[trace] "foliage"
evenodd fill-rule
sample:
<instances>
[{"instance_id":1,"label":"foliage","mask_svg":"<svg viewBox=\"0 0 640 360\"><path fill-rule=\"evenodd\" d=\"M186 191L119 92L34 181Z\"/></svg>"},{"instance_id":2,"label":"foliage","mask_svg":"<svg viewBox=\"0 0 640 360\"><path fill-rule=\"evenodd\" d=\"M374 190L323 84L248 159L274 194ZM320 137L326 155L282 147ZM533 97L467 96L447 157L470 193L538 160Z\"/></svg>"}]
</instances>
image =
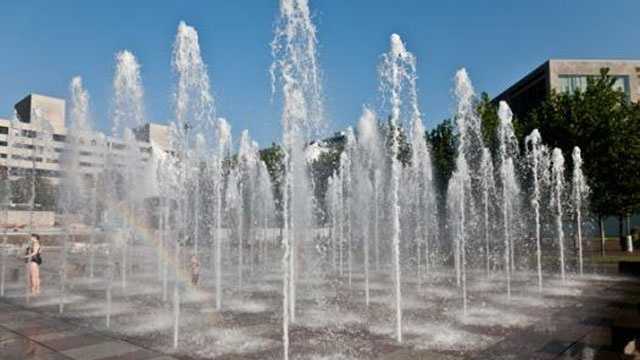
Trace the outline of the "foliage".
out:
<instances>
[{"instance_id":1,"label":"foliage","mask_svg":"<svg viewBox=\"0 0 640 360\"><path fill-rule=\"evenodd\" d=\"M426 135L431 147L434 171L434 177L439 194L445 194L449 179L455 168L455 162L457 142L457 135L451 119L446 119L439 124Z\"/></svg>"},{"instance_id":2,"label":"foliage","mask_svg":"<svg viewBox=\"0 0 640 360\"><path fill-rule=\"evenodd\" d=\"M270 147L260 150L259 153L260 158L265 164L270 175L273 188L273 192L276 203L276 207L279 211L283 208L281 202L282 196L282 181L284 174L284 152L281 146L274 143Z\"/></svg>"},{"instance_id":3,"label":"foliage","mask_svg":"<svg viewBox=\"0 0 640 360\"><path fill-rule=\"evenodd\" d=\"M55 210L56 204L56 197L57 189L48 178L40 176L35 176L35 198L34 202L37 210L44 210L51 211ZM11 181L12 197L12 202L15 204L30 204L32 193L32 187L34 179L30 176L26 176Z\"/></svg>"},{"instance_id":4,"label":"foliage","mask_svg":"<svg viewBox=\"0 0 640 360\"><path fill-rule=\"evenodd\" d=\"M481 128L484 144L490 149L492 154L497 154L497 150L499 146L499 141L497 133L500 123L497 106L490 102L491 100L486 92L482 92L477 107L477 112L481 120Z\"/></svg>"},{"instance_id":5,"label":"foliage","mask_svg":"<svg viewBox=\"0 0 640 360\"><path fill-rule=\"evenodd\" d=\"M536 128L540 130L545 142L553 147L559 147L566 154L570 154L574 146L580 147L585 160L584 171L592 191L591 206L597 215L623 215L638 209L640 205L640 178L637 173L640 166L640 105L630 102L624 93L612 87L614 80L608 73L608 69L603 69L599 77L589 78L586 90L573 93L552 93L544 103L519 124L523 135Z\"/></svg>"},{"instance_id":6,"label":"foliage","mask_svg":"<svg viewBox=\"0 0 640 360\"><path fill-rule=\"evenodd\" d=\"M406 166L410 163L412 154L411 150L411 146L408 140L404 127L400 126L397 129L397 135L398 147L397 160L404 166ZM387 153L390 153L391 146L392 142L392 136L394 128L393 124L391 122L391 118L390 116L385 126L382 127L381 130L385 137L385 144Z\"/></svg>"}]
</instances>

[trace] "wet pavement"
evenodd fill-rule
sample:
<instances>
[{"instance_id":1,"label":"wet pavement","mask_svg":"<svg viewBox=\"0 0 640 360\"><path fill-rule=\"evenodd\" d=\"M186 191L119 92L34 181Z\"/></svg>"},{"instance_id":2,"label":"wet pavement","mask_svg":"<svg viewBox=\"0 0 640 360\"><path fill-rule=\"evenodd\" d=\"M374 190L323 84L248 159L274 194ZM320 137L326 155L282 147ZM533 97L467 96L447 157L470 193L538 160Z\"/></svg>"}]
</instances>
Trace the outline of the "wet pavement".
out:
<instances>
[{"instance_id":1,"label":"wet pavement","mask_svg":"<svg viewBox=\"0 0 640 360\"><path fill-rule=\"evenodd\" d=\"M393 298L390 292L391 277L384 271L371 273L371 305L365 307L361 271L356 269L353 288L348 288L346 278L310 278L300 282L298 297L299 321L290 328L291 359L335 360L376 359L632 359L621 354L625 344L640 333L640 282L638 278L618 276L614 268L582 277L572 277L565 282L553 276L545 277L544 293L538 295L533 274L519 273L513 279L511 300L506 299L501 276L485 279L483 273L471 273L473 280L469 285L470 303L468 316L461 316L459 295L450 270L436 271L424 279L425 287L419 288L414 277L406 276L403 286L404 340L400 345L393 338ZM144 275L128 278L129 284L126 291L114 286L111 329L105 327L104 261L97 262L96 279L88 279L86 273L68 277L64 314L57 313L60 300L56 255L49 251L43 274L45 287L42 296L26 301L24 279L17 276L7 283L7 296L0 300L0 359L110 359L179 360L230 359L282 359L281 277L275 265L272 271L260 271L241 291L229 289L223 300L224 311L217 313L213 307L213 275L204 271L200 290L185 289L182 300L179 350L171 349L172 321L170 301L162 301L162 283L153 271L156 264L152 256L145 256ZM9 268L21 276L21 262ZM224 277L224 284L237 284L235 277ZM229 273L236 274L236 268L230 263ZM317 294L324 302L318 303Z\"/></svg>"},{"instance_id":2,"label":"wet pavement","mask_svg":"<svg viewBox=\"0 0 640 360\"><path fill-rule=\"evenodd\" d=\"M500 341L476 353L459 354L402 348L384 353L383 359L633 359L622 354L622 348L640 329L640 283L630 280L605 284L597 291L582 295L580 301L559 311L551 311L531 326L513 330ZM174 358L160 352L142 347L124 339L101 333L83 325L60 319L54 315L30 309L18 304L0 301L0 360L50 359L107 360L123 359L136 360L166 360Z\"/></svg>"},{"instance_id":3,"label":"wet pavement","mask_svg":"<svg viewBox=\"0 0 640 360\"><path fill-rule=\"evenodd\" d=\"M55 318L51 316L0 301L0 359L5 360L101 360L170 360L174 358L153 350L146 349L126 341L107 336L88 329Z\"/></svg>"}]
</instances>

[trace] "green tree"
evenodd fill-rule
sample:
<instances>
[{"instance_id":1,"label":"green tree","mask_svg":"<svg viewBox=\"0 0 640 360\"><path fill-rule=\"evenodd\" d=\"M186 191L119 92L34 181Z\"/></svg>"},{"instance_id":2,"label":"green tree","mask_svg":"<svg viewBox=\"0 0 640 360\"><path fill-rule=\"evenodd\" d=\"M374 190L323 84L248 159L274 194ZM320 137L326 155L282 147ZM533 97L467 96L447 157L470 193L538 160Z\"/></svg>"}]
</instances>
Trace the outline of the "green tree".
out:
<instances>
[{"instance_id":1,"label":"green tree","mask_svg":"<svg viewBox=\"0 0 640 360\"><path fill-rule=\"evenodd\" d=\"M56 202L57 188L53 184L50 179L40 176L35 176L35 198L34 202L37 210L42 210L53 211L56 207ZM31 199L33 178L31 176L27 176L16 179L11 182L12 196L12 203L27 205Z\"/></svg>"},{"instance_id":2,"label":"green tree","mask_svg":"<svg viewBox=\"0 0 640 360\"><path fill-rule=\"evenodd\" d=\"M487 146L491 151L491 153L495 155L499 146L497 133L500 122L498 115L497 106L492 103L490 97L486 92L482 92L477 107L477 112L480 117L481 123L481 129L485 146Z\"/></svg>"},{"instance_id":3,"label":"green tree","mask_svg":"<svg viewBox=\"0 0 640 360\"><path fill-rule=\"evenodd\" d=\"M551 146L560 148L566 154L570 154L574 146L580 146L584 160L584 170L592 191L590 202L592 210L601 217L615 215L622 217L638 209L640 205L640 178L637 174L640 167L640 105L632 103L622 91L613 88L614 79L608 75L608 69L603 69L600 76L588 79L586 90L572 93L552 93L548 99L528 116L525 121L519 123L523 135L538 127L545 142Z\"/></svg>"},{"instance_id":4,"label":"green tree","mask_svg":"<svg viewBox=\"0 0 640 360\"><path fill-rule=\"evenodd\" d=\"M457 135L451 119L445 119L427 134L427 139L431 146L434 171L434 177L439 194L445 194L450 177L455 168L455 162L457 142Z\"/></svg>"}]
</instances>

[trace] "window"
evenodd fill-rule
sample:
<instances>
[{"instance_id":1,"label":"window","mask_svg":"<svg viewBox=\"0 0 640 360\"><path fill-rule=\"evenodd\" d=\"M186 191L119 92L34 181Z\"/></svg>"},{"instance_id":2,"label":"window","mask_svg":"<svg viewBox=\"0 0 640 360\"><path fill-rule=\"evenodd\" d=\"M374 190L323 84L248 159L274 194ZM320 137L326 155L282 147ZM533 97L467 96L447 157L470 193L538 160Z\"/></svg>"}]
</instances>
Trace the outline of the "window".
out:
<instances>
[{"instance_id":1,"label":"window","mask_svg":"<svg viewBox=\"0 0 640 360\"><path fill-rule=\"evenodd\" d=\"M6 146L4 147L8 146L8 145L7 141L0 141L0 146Z\"/></svg>"},{"instance_id":2,"label":"window","mask_svg":"<svg viewBox=\"0 0 640 360\"><path fill-rule=\"evenodd\" d=\"M36 137L36 133L34 130L30 130L24 129L22 130L21 131L21 136L29 138L34 138Z\"/></svg>"},{"instance_id":3,"label":"window","mask_svg":"<svg viewBox=\"0 0 640 360\"><path fill-rule=\"evenodd\" d=\"M17 143L13 146L16 148L26 149L30 149L32 150L34 149L34 145L21 143Z\"/></svg>"},{"instance_id":4,"label":"window","mask_svg":"<svg viewBox=\"0 0 640 360\"><path fill-rule=\"evenodd\" d=\"M2 126L0 126L0 134L8 134L8 129L9 131L8 127Z\"/></svg>"},{"instance_id":5,"label":"window","mask_svg":"<svg viewBox=\"0 0 640 360\"><path fill-rule=\"evenodd\" d=\"M589 77L594 79L598 77L598 75L559 75L560 85L560 90L563 92L573 93L579 90L584 91L586 90ZM629 77L625 75L613 75L612 78L614 79L613 88L622 91L629 98Z\"/></svg>"},{"instance_id":6,"label":"window","mask_svg":"<svg viewBox=\"0 0 640 360\"><path fill-rule=\"evenodd\" d=\"M63 135L57 134L53 134L53 140L56 141L60 142L64 142L66 141L66 137Z\"/></svg>"}]
</instances>

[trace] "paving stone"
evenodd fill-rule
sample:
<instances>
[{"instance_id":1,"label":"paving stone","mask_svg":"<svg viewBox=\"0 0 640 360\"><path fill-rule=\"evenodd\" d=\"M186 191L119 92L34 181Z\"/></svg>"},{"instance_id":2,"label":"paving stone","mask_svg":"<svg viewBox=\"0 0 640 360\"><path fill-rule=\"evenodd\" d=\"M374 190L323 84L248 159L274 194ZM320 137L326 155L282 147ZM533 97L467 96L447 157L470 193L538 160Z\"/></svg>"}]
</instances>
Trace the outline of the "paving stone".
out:
<instances>
[{"instance_id":1,"label":"paving stone","mask_svg":"<svg viewBox=\"0 0 640 360\"><path fill-rule=\"evenodd\" d=\"M120 355L109 357L99 359L102 360L147 360L156 359L158 355L158 352L153 352L149 350L143 349L139 349L134 351Z\"/></svg>"},{"instance_id":2,"label":"paving stone","mask_svg":"<svg viewBox=\"0 0 640 360\"><path fill-rule=\"evenodd\" d=\"M97 360L105 358L118 358L118 357L138 350L139 348L128 343L117 341L102 341L92 345L80 347L77 347L61 352L65 355L73 359L82 360Z\"/></svg>"},{"instance_id":3,"label":"paving stone","mask_svg":"<svg viewBox=\"0 0 640 360\"><path fill-rule=\"evenodd\" d=\"M63 351L76 348L88 346L105 342L105 339L101 337L90 335L82 335L76 336L58 338L50 340L42 341L42 344L57 351L63 352Z\"/></svg>"},{"instance_id":4,"label":"paving stone","mask_svg":"<svg viewBox=\"0 0 640 360\"><path fill-rule=\"evenodd\" d=\"M68 357L46 348L27 338L21 337L17 337L0 343L0 358L3 360L32 360L49 359L54 360L63 359L67 360Z\"/></svg>"}]
</instances>

